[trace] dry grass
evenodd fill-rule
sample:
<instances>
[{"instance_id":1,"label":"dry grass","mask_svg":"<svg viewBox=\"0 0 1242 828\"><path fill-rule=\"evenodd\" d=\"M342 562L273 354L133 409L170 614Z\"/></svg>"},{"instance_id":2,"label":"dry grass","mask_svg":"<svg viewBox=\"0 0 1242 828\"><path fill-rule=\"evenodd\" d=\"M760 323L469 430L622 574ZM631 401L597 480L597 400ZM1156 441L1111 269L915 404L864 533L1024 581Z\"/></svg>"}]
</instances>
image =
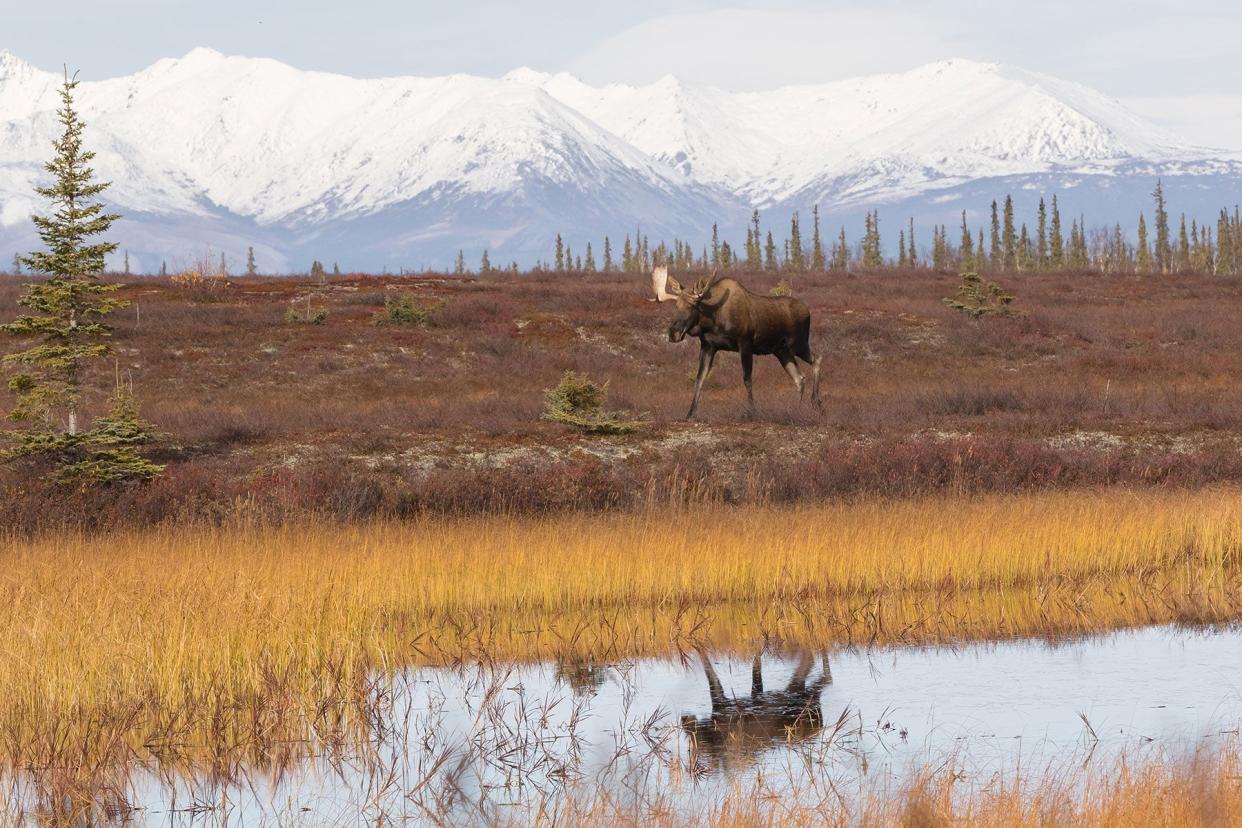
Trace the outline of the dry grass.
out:
<instances>
[{"instance_id":1,"label":"dry grass","mask_svg":"<svg viewBox=\"0 0 1242 828\"><path fill-rule=\"evenodd\" d=\"M346 736L365 716L374 673L410 663L536 658L578 652L603 657L674 652L693 645L740 646L771 637L818 646L841 642L940 641L1015 635L1060 635L1167 621L1218 622L1242 616L1242 584L1235 569L1242 531L1242 500L1229 489L1187 493L1113 491L768 509L462 521L239 529L167 529L94 537L64 534L8 544L0 584L0 753L11 766L105 767L128 756L210 755L217 764Z\"/></svg>"},{"instance_id":2,"label":"dry grass","mask_svg":"<svg viewBox=\"0 0 1242 828\"><path fill-rule=\"evenodd\" d=\"M1024 771L1007 778L965 781L951 764L926 770L892 790L869 790L855 802L843 802L829 787L790 791L761 778L735 785L722 800L694 815L654 807L639 809L606 795L597 795L560 814L562 823L580 825L648 825L669 828L762 828L823 826L933 828L961 825L976 828L1044 828L1048 826L1083 826L1115 828L1148 828L1155 826L1210 828L1242 824L1242 756L1235 741L1220 749L1180 758L1159 756L1133 760L1122 757L1112 762L1048 768L1041 772ZM663 801L676 802L678 790L663 791Z\"/></svg>"}]
</instances>

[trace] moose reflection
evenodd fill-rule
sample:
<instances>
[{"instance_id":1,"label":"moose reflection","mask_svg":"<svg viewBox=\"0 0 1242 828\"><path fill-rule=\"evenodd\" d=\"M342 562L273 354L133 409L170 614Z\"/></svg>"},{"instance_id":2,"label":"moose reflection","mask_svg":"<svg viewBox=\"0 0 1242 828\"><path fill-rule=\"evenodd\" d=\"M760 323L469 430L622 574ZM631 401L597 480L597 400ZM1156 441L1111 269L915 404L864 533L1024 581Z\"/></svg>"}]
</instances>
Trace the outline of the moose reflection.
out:
<instances>
[{"instance_id":1,"label":"moose reflection","mask_svg":"<svg viewBox=\"0 0 1242 828\"><path fill-rule=\"evenodd\" d=\"M730 757L745 757L756 754L776 744L802 741L818 734L823 729L823 716L820 696L832 679L827 652L821 651L821 667L817 677L811 678L816 659L809 649L796 652L797 664L784 690L764 688L762 652L753 658L751 673L751 689L748 697L735 697L726 693L712 663L701 649L699 654L708 684L711 702L711 715L706 717L682 716L681 725L692 738L692 748L702 760L727 766Z\"/></svg>"}]
</instances>

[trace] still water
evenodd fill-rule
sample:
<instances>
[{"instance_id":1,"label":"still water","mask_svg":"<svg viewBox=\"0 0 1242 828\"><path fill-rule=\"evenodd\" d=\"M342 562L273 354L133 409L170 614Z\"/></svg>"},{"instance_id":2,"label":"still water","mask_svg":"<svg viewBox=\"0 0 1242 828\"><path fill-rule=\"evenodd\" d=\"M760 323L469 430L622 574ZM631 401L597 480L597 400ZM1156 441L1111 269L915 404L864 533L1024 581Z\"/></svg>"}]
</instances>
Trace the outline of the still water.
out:
<instances>
[{"instance_id":1,"label":"still water","mask_svg":"<svg viewBox=\"0 0 1242 828\"><path fill-rule=\"evenodd\" d=\"M1234 736L1242 719L1242 630L1158 627L1069 641L1014 641L947 648L889 648L805 651L768 647L756 664L755 653L685 653L676 658L599 663L579 662L410 669L384 684L382 716L366 754L301 761L280 772L250 772L228 781L156 771L134 780L128 798L139 807L130 825L277 825L525 823L574 812L574 806L605 795L631 813L702 813L730 789L759 782L773 796L830 797L842 803L876 790L895 790L917 770L940 765L981 783L1023 770L1128 757L1179 756Z\"/></svg>"}]
</instances>

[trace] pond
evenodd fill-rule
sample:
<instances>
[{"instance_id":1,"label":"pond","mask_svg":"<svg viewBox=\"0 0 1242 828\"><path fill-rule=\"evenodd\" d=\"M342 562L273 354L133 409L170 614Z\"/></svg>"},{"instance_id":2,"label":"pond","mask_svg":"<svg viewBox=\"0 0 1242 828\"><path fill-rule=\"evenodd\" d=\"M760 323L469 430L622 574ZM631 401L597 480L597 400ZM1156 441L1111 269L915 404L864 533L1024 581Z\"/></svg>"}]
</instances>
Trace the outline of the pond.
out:
<instances>
[{"instance_id":1,"label":"pond","mask_svg":"<svg viewBox=\"0 0 1242 828\"><path fill-rule=\"evenodd\" d=\"M1235 736L1242 717L1242 630L1236 627L1205 630L1164 626L1059 642L1024 640L940 648L883 648L796 652L772 644L762 654L686 652L669 659L482 665L404 670L378 684L376 713L366 750L320 750L318 758L228 774L172 772L153 768L130 781L131 824L197 824L522 823L585 812L606 798L617 811L635 815L704 813L728 791L757 787L767 794L847 803L874 791L897 790L910 776L930 767L950 767L962 780L979 784L1019 772L1128 757L1179 755Z\"/></svg>"}]
</instances>

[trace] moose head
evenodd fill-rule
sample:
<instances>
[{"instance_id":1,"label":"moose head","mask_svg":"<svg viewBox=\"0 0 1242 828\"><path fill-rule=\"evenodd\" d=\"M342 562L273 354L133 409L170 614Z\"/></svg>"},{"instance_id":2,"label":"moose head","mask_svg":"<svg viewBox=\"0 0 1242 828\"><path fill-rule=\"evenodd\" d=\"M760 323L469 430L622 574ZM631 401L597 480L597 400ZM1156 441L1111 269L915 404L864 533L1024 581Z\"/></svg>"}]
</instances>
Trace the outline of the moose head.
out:
<instances>
[{"instance_id":1,"label":"moose head","mask_svg":"<svg viewBox=\"0 0 1242 828\"><path fill-rule=\"evenodd\" d=\"M708 294L718 280L717 271L713 271L711 277L699 278L691 289L683 288L676 279L668 275L667 267L658 267L653 272L653 286L657 302L673 301L677 309L669 328L668 333L669 342L680 342L688 335L695 337L702 335L704 317L709 317L727 301L731 291L727 288L709 300Z\"/></svg>"}]
</instances>

